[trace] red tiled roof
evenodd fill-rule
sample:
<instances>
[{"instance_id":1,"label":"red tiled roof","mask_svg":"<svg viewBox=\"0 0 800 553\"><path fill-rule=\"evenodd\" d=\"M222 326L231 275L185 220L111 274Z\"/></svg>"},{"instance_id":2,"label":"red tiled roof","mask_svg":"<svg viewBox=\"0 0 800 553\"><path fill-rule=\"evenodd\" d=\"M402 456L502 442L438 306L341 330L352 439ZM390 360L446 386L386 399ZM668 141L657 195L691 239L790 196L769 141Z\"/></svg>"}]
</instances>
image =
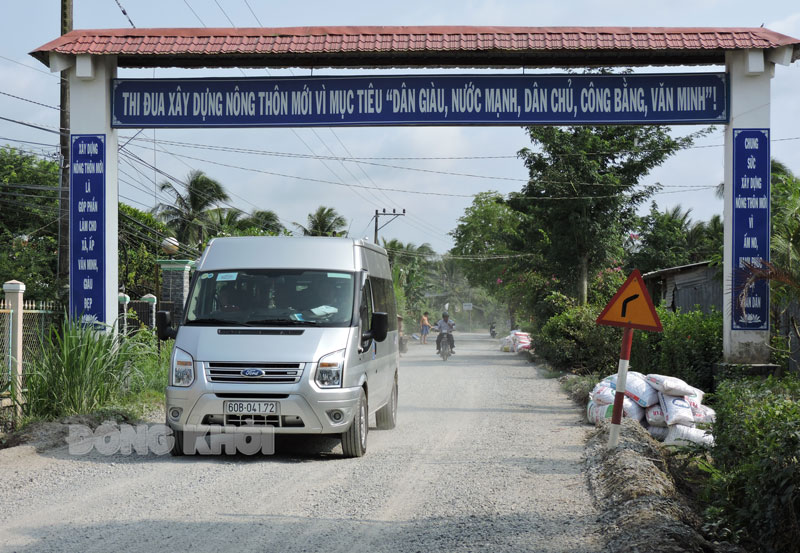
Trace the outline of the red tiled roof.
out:
<instances>
[{"instance_id":1,"label":"red tiled roof","mask_svg":"<svg viewBox=\"0 0 800 553\"><path fill-rule=\"evenodd\" d=\"M514 66L541 67L601 65L605 63L638 65L659 64L722 64L725 50L771 49L789 45L794 47L792 60L800 59L800 40L763 28L537 27L414 26L410 27L308 27L286 28L190 28L75 30L34 50L31 55L47 65L49 53L116 55L120 67L220 67L241 66L274 67L386 67L439 66L443 67Z\"/></svg>"}]
</instances>

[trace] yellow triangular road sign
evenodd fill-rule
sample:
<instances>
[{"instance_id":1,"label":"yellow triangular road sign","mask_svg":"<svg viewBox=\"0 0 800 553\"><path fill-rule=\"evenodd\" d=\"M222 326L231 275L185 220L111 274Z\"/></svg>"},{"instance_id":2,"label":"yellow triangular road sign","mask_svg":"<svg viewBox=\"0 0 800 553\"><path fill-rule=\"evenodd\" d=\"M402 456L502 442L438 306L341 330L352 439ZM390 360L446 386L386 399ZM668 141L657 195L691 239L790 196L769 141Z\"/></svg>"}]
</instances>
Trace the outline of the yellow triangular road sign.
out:
<instances>
[{"instance_id":1,"label":"yellow triangular road sign","mask_svg":"<svg viewBox=\"0 0 800 553\"><path fill-rule=\"evenodd\" d=\"M598 317L596 324L626 327L659 332L663 329L649 294L645 286L640 272L636 268Z\"/></svg>"}]
</instances>

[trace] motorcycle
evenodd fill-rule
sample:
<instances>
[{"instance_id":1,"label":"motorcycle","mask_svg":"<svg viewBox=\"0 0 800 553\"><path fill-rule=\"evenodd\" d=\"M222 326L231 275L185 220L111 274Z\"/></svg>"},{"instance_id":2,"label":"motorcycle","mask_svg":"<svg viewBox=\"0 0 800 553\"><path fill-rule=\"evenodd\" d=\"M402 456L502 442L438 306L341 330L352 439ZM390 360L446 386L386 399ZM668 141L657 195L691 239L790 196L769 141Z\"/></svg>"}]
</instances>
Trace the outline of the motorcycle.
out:
<instances>
[{"instance_id":1,"label":"motorcycle","mask_svg":"<svg viewBox=\"0 0 800 553\"><path fill-rule=\"evenodd\" d=\"M440 355L442 360L446 362L451 355L451 351L449 341L446 337L442 339L440 350Z\"/></svg>"},{"instance_id":2,"label":"motorcycle","mask_svg":"<svg viewBox=\"0 0 800 553\"><path fill-rule=\"evenodd\" d=\"M495 324L493 323L491 323L489 327L489 331L491 338L496 338L497 332L496 334Z\"/></svg>"}]
</instances>

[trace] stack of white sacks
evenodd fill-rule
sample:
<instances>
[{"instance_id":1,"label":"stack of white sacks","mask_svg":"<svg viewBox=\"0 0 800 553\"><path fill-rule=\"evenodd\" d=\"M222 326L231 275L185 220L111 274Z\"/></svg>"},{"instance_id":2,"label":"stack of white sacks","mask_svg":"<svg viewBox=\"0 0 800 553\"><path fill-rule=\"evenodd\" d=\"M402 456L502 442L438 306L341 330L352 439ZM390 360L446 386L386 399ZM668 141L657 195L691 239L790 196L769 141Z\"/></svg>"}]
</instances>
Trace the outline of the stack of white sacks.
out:
<instances>
[{"instance_id":1,"label":"stack of white sacks","mask_svg":"<svg viewBox=\"0 0 800 553\"><path fill-rule=\"evenodd\" d=\"M704 428L715 421L715 411L702 403L704 392L677 378L655 374L644 375L634 371L628 371L623 406L623 415L639 421L656 438L667 444L681 445L695 443L709 446L713 445L713 436ZM616 387L617 375L611 375L599 382L590 394L590 399L587 409L587 420L596 424L599 420L611 418Z\"/></svg>"}]
</instances>

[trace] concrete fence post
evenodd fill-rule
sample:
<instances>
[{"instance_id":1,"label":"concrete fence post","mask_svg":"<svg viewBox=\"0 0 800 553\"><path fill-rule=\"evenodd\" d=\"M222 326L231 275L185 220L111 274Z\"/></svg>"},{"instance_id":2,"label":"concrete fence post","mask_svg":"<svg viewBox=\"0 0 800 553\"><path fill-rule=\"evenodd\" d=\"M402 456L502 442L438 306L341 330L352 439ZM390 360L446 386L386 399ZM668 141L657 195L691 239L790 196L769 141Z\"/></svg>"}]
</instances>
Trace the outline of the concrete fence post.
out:
<instances>
[{"instance_id":1,"label":"concrete fence post","mask_svg":"<svg viewBox=\"0 0 800 553\"><path fill-rule=\"evenodd\" d=\"M151 294L146 294L140 299L149 303L148 316L147 326L151 329L155 328L155 319L157 304L157 299L155 295Z\"/></svg>"},{"instance_id":2,"label":"concrete fence post","mask_svg":"<svg viewBox=\"0 0 800 553\"><path fill-rule=\"evenodd\" d=\"M11 392L11 396L14 403L14 418L18 421L22 414L22 385L23 369L22 365L23 355L23 308L25 285L21 282L12 280L4 283L3 288L7 306L12 312L10 316L11 336L9 347Z\"/></svg>"},{"instance_id":3,"label":"concrete fence post","mask_svg":"<svg viewBox=\"0 0 800 553\"><path fill-rule=\"evenodd\" d=\"M130 296L123 293L119 293L118 298L121 314L119 321L121 327L119 330L123 335L127 335L128 330L127 319L128 304L130 303Z\"/></svg>"},{"instance_id":4,"label":"concrete fence post","mask_svg":"<svg viewBox=\"0 0 800 553\"><path fill-rule=\"evenodd\" d=\"M171 302L174 306L172 312L173 320L177 322L182 320L184 312L184 307L187 299L190 286L191 274L197 262L190 260L176 260L170 259L157 261L162 270L162 275L161 300L165 302Z\"/></svg>"}]
</instances>

